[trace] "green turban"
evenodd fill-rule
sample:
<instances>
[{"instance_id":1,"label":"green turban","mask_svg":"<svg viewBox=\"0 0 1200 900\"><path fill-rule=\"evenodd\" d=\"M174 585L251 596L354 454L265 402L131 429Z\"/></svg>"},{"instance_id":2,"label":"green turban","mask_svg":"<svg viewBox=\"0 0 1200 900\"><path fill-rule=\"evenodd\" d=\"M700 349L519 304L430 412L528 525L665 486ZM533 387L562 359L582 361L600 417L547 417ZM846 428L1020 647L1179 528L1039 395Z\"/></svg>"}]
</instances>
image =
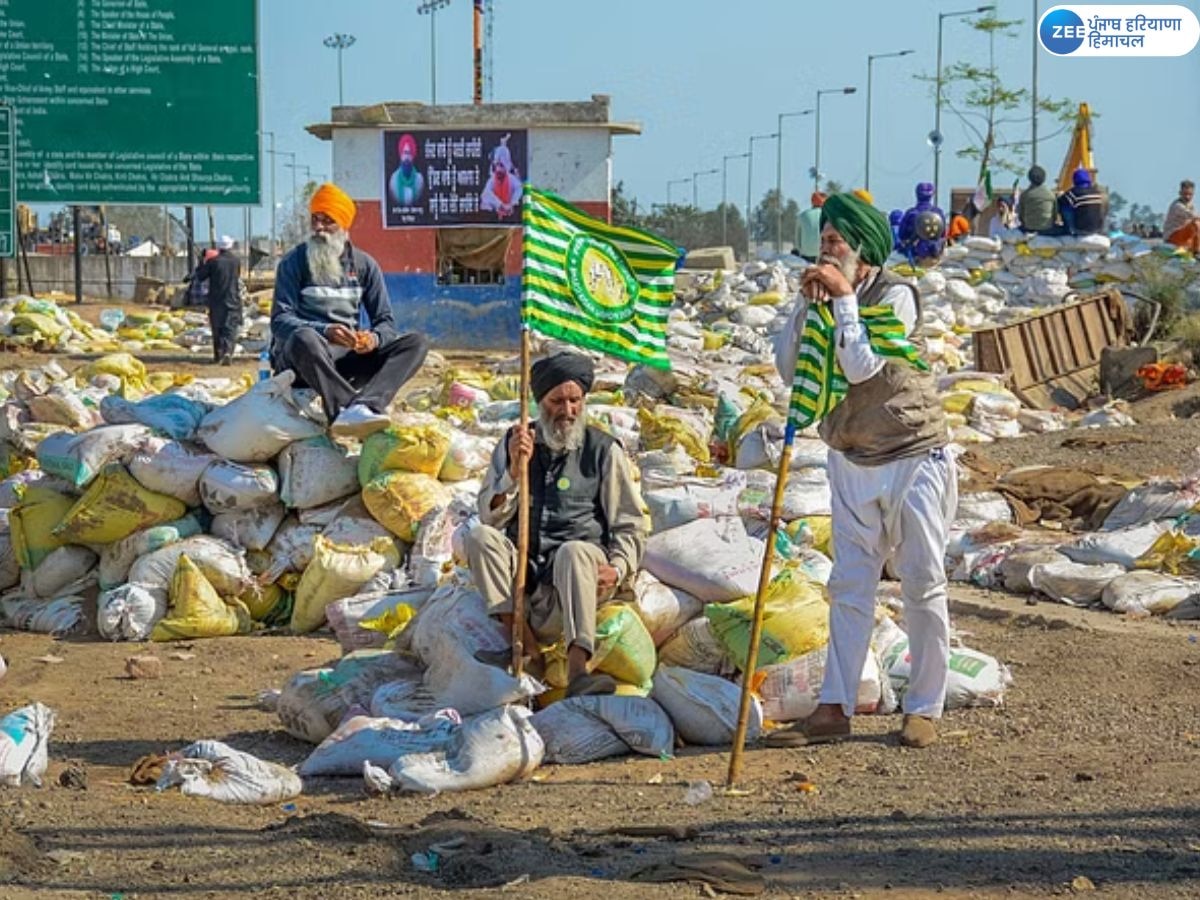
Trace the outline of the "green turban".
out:
<instances>
[{"instance_id":1,"label":"green turban","mask_svg":"<svg viewBox=\"0 0 1200 900\"><path fill-rule=\"evenodd\" d=\"M840 193L829 196L821 210L820 224L823 229L826 224L832 225L852 248L860 251L862 260L872 266L882 266L892 251L893 245L893 235L889 222L882 212L858 197L849 193Z\"/></svg>"}]
</instances>

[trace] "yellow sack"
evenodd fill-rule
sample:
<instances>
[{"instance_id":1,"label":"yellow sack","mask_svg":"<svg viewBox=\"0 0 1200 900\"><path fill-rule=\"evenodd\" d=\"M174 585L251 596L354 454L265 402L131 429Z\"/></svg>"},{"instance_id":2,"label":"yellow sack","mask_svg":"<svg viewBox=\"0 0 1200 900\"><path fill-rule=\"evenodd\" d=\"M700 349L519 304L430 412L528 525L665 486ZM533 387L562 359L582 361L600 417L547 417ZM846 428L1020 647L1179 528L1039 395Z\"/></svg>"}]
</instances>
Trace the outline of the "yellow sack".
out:
<instances>
[{"instance_id":1,"label":"yellow sack","mask_svg":"<svg viewBox=\"0 0 1200 900\"><path fill-rule=\"evenodd\" d=\"M364 442L359 459L358 470L360 485L365 486L384 472L401 471L437 476L450 449L451 435L448 429L440 424L394 425L370 435Z\"/></svg>"},{"instance_id":2,"label":"yellow sack","mask_svg":"<svg viewBox=\"0 0 1200 900\"><path fill-rule=\"evenodd\" d=\"M254 622L269 623L281 605L285 603L288 595L286 591L275 582L265 585L254 584L240 595L238 599L247 609Z\"/></svg>"},{"instance_id":3,"label":"yellow sack","mask_svg":"<svg viewBox=\"0 0 1200 900\"><path fill-rule=\"evenodd\" d=\"M145 394L151 392L145 365L129 353L115 353L99 358L76 371L76 383L85 384L97 375L104 374L115 376L122 380L122 396L131 400L141 399Z\"/></svg>"},{"instance_id":4,"label":"yellow sack","mask_svg":"<svg viewBox=\"0 0 1200 900\"><path fill-rule=\"evenodd\" d=\"M73 506L74 500L46 487L33 486L24 489L17 505L9 513L9 525L14 553L21 569L34 570L48 554L67 542L54 535L54 529Z\"/></svg>"},{"instance_id":5,"label":"yellow sack","mask_svg":"<svg viewBox=\"0 0 1200 900\"><path fill-rule=\"evenodd\" d=\"M64 327L60 325L50 316L38 313L25 313L16 315L11 319L10 326L13 333L20 335L32 335L50 340L55 340L64 332Z\"/></svg>"},{"instance_id":6,"label":"yellow sack","mask_svg":"<svg viewBox=\"0 0 1200 900\"><path fill-rule=\"evenodd\" d=\"M823 586L808 579L796 567L787 567L770 583L765 598L763 629L757 662L758 667L784 662L803 655L827 644L829 639L828 620L829 609ZM749 640L753 613L754 597L748 597L728 603L706 605L704 612L712 626L713 633L730 654L739 669L745 671L749 652Z\"/></svg>"},{"instance_id":7,"label":"yellow sack","mask_svg":"<svg viewBox=\"0 0 1200 900\"><path fill-rule=\"evenodd\" d=\"M779 291L766 291L754 295L750 297L748 303L752 306L760 306L767 305L776 306L784 302L784 297Z\"/></svg>"},{"instance_id":8,"label":"yellow sack","mask_svg":"<svg viewBox=\"0 0 1200 900\"><path fill-rule=\"evenodd\" d=\"M827 515L812 515L791 521L785 529L789 536L797 540L806 532L811 536L812 548L832 558L832 517Z\"/></svg>"},{"instance_id":9,"label":"yellow sack","mask_svg":"<svg viewBox=\"0 0 1200 900\"><path fill-rule=\"evenodd\" d=\"M239 599L223 601L196 565L185 554L180 556L170 585L170 608L167 615L155 625L151 635L151 641L187 640L199 638L229 636L249 633L252 626L250 613Z\"/></svg>"},{"instance_id":10,"label":"yellow sack","mask_svg":"<svg viewBox=\"0 0 1200 900\"><path fill-rule=\"evenodd\" d=\"M642 408L637 413L642 444L646 450L668 450L677 445L681 446L691 458L703 463L710 462L710 452L705 438L684 421L665 414L656 413Z\"/></svg>"},{"instance_id":11,"label":"yellow sack","mask_svg":"<svg viewBox=\"0 0 1200 900\"><path fill-rule=\"evenodd\" d=\"M415 608L405 603L397 603L395 606L374 617L360 621L359 628L366 630L380 632L386 636L385 647L391 647L396 638L407 626L416 614Z\"/></svg>"},{"instance_id":12,"label":"yellow sack","mask_svg":"<svg viewBox=\"0 0 1200 900\"><path fill-rule=\"evenodd\" d=\"M385 537L375 538L369 545L353 546L336 544L319 535L314 538L313 559L305 570L296 589L291 625L293 631L303 633L315 630L325 621L325 607L330 603L355 594L382 570L395 568L399 563L399 556L394 541Z\"/></svg>"},{"instance_id":13,"label":"yellow sack","mask_svg":"<svg viewBox=\"0 0 1200 900\"><path fill-rule=\"evenodd\" d=\"M453 493L448 487L429 475L396 471L382 474L367 484L362 493L362 499L369 512L377 521L402 540L411 543L415 541L417 528L422 518L438 508L449 506L453 498Z\"/></svg>"},{"instance_id":14,"label":"yellow sack","mask_svg":"<svg viewBox=\"0 0 1200 900\"><path fill-rule=\"evenodd\" d=\"M952 415L965 416L969 413L970 408L974 401L976 394L970 391L959 390L944 394L941 398L942 407L945 412Z\"/></svg>"},{"instance_id":15,"label":"yellow sack","mask_svg":"<svg viewBox=\"0 0 1200 900\"><path fill-rule=\"evenodd\" d=\"M1181 533L1169 530L1160 535L1147 551L1135 561L1134 568L1160 571L1175 575L1194 575L1200 571L1200 542Z\"/></svg>"},{"instance_id":16,"label":"yellow sack","mask_svg":"<svg viewBox=\"0 0 1200 900\"><path fill-rule=\"evenodd\" d=\"M776 419L782 419L780 415L768 401L762 398L757 398L739 417L728 433L728 445L731 455L736 456L736 451L745 435L766 422Z\"/></svg>"},{"instance_id":17,"label":"yellow sack","mask_svg":"<svg viewBox=\"0 0 1200 900\"><path fill-rule=\"evenodd\" d=\"M640 686L649 686L657 663L656 649L652 638L641 618L630 604L607 604L597 611L595 643L591 663L593 668L610 675L619 681Z\"/></svg>"},{"instance_id":18,"label":"yellow sack","mask_svg":"<svg viewBox=\"0 0 1200 900\"><path fill-rule=\"evenodd\" d=\"M65 543L88 544L109 544L123 539L136 531L181 518L186 512L186 505L177 498L147 490L118 463L106 466L64 516L52 533Z\"/></svg>"}]
</instances>

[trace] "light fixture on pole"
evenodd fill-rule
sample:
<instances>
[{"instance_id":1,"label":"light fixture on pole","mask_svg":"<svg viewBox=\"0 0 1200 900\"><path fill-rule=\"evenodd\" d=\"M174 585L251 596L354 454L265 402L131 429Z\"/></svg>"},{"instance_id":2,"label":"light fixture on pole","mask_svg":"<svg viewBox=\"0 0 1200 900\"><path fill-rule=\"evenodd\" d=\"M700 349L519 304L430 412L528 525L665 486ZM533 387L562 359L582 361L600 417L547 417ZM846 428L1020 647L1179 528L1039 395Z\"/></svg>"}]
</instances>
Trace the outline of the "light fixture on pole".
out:
<instances>
[{"instance_id":1,"label":"light fixture on pole","mask_svg":"<svg viewBox=\"0 0 1200 900\"><path fill-rule=\"evenodd\" d=\"M751 136L749 140L748 157L746 218L747 238L746 257L748 261L751 253L752 227L752 192L753 154L755 141L778 139L778 132L760 135Z\"/></svg>"},{"instance_id":2,"label":"light fixture on pole","mask_svg":"<svg viewBox=\"0 0 1200 900\"><path fill-rule=\"evenodd\" d=\"M782 183L782 145L783 119L791 117L801 117L813 114L814 110L812 108L794 112L779 113L777 119L777 163L776 182L777 204L776 216L775 249L777 253L781 252L782 246L782 214L783 206Z\"/></svg>"},{"instance_id":3,"label":"light fixture on pole","mask_svg":"<svg viewBox=\"0 0 1200 900\"><path fill-rule=\"evenodd\" d=\"M848 86L843 88L831 89L821 89L816 92L815 133L814 137L815 145L815 157L812 172L814 180L814 191L818 191L820 187L819 183L820 177L820 131L821 99L822 95L843 94L847 95L856 93L856 87Z\"/></svg>"},{"instance_id":4,"label":"light fixture on pole","mask_svg":"<svg viewBox=\"0 0 1200 900\"><path fill-rule=\"evenodd\" d=\"M934 204L938 204L939 196L940 160L941 150L944 139L941 129L942 85L943 27L944 20L948 18L957 18L994 11L996 5L990 4L972 9L938 14L938 27L936 69L935 120L934 129L930 134L929 139L934 149L934 172L933 181L935 190Z\"/></svg>"},{"instance_id":5,"label":"light fixture on pole","mask_svg":"<svg viewBox=\"0 0 1200 900\"><path fill-rule=\"evenodd\" d=\"M324 47L337 50L338 84L338 106L344 105L343 90L343 51L353 45L356 41L355 35L336 33L323 39Z\"/></svg>"},{"instance_id":6,"label":"light fixture on pole","mask_svg":"<svg viewBox=\"0 0 1200 900\"><path fill-rule=\"evenodd\" d=\"M436 82L436 15L438 10L447 7L452 0L422 0L417 9L418 14L430 16L431 29L430 34L431 44L430 48L431 54L430 62L431 70L431 105L437 105Z\"/></svg>"},{"instance_id":7,"label":"light fixture on pole","mask_svg":"<svg viewBox=\"0 0 1200 900\"><path fill-rule=\"evenodd\" d=\"M678 184L686 184L692 179L686 178L683 178L668 180L667 185L667 205L671 206L671 186Z\"/></svg>"},{"instance_id":8,"label":"light fixture on pole","mask_svg":"<svg viewBox=\"0 0 1200 900\"><path fill-rule=\"evenodd\" d=\"M697 177L712 174L717 174L721 171L715 167L711 169L695 172L691 175L692 189L692 207L699 210L697 187Z\"/></svg>"},{"instance_id":9,"label":"light fixture on pole","mask_svg":"<svg viewBox=\"0 0 1200 900\"><path fill-rule=\"evenodd\" d=\"M723 155L722 174L722 244L728 247L727 222L728 201L727 198L727 164L730 159L737 159L748 158L750 154L746 153L727 155Z\"/></svg>"},{"instance_id":10,"label":"light fixture on pole","mask_svg":"<svg viewBox=\"0 0 1200 900\"><path fill-rule=\"evenodd\" d=\"M871 138L872 83L872 75L873 61L879 59L901 57L915 53L910 49L880 54L870 54L867 58L866 118L865 135L865 162L864 189L870 190L870 160Z\"/></svg>"}]
</instances>

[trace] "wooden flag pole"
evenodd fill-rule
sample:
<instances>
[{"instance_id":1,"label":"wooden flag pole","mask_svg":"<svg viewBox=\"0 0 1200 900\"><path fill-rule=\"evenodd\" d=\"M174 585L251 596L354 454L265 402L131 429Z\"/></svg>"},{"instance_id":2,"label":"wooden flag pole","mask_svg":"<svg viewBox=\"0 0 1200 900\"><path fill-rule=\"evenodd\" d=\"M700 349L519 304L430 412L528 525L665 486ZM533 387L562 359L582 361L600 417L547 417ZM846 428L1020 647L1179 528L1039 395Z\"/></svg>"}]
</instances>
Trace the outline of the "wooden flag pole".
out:
<instances>
[{"instance_id":1,"label":"wooden flag pole","mask_svg":"<svg viewBox=\"0 0 1200 900\"><path fill-rule=\"evenodd\" d=\"M530 517L528 460L522 460L519 469L518 530L518 554L513 593L512 668L514 676L519 679L523 673L526 581L528 564ZM521 332L520 414L519 427L523 433L529 429L529 418L528 401L530 390L530 339L528 326L522 325Z\"/></svg>"},{"instance_id":2,"label":"wooden flag pole","mask_svg":"<svg viewBox=\"0 0 1200 900\"><path fill-rule=\"evenodd\" d=\"M743 682L738 716L725 787L732 787L738 779L749 720L754 679L763 623L766 592L770 584L775 541L787 483L796 428L790 422L786 428L782 455L779 467L768 527L765 547L758 586L755 598L747 659L743 674Z\"/></svg>"}]
</instances>

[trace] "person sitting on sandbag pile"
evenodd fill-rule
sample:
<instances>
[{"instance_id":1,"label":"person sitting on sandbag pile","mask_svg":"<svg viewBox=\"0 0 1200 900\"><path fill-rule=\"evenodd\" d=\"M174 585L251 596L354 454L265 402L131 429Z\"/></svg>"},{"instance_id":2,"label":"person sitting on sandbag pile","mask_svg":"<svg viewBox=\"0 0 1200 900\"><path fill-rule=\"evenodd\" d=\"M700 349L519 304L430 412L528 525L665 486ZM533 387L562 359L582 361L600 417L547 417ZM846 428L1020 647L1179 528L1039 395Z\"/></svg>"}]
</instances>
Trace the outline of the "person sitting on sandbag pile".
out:
<instances>
[{"instance_id":1,"label":"person sitting on sandbag pile","mask_svg":"<svg viewBox=\"0 0 1200 900\"><path fill-rule=\"evenodd\" d=\"M275 371L295 370L295 387L312 387L321 397L334 434L364 437L391 424L386 411L398 391L420 369L429 347L426 338L416 332L398 333L382 272L374 259L350 243L348 233L356 212L355 202L336 185L324 183L310 200L311 237L284 256L278 265L271 316L271 361Z\"/></svg>"},{"instance_id":2,"label":"person sitting on sandbag pile","mask_svg":"<svg viewBox=\"0 0 1200 900\"><path fill-rule=\"evenodd\" d=\"M540 415L526 432L515 426L497 446L478 498L481 523L470 531L465 545L472 578L492 614L511 631L513 624L513 594L516 569L520 465L528 462L530 493L530 535L523 646L537 651L539 636L550 643L561 635L568 647L568 696L613 693L617 685L609 675L588 673L588 663L594 651L597 608L634 580L648 536L641 497L622 444L599 429L587 424L585 396L594 382L594 366L588 357L566 351L538 361L531 370L531 387ZM481 651L475 657L482 662L501 667L508 665L512 653Z\"/></svg>"}]
</instances>

